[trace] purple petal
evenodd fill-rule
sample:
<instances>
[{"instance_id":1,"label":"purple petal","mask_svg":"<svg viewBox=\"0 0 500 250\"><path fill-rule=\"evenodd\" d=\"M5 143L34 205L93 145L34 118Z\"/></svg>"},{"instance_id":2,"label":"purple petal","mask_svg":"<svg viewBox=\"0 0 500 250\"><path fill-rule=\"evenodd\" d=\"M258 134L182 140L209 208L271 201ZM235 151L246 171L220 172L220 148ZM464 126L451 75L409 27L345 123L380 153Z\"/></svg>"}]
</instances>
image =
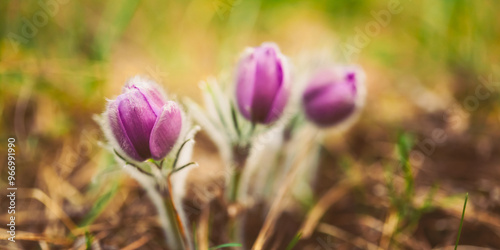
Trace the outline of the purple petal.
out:
<instances>
[{"instance_id":1,"label":"purple petal","mask_svg":"<svg viewBox=\"0 0 500 250\"><path fill-rule=\"evenodd\" d=\"M110 126L114 137L117 141L120 148L131 158L138 161L143 161L147 159L141 157L135 149L126 132L120 117L118 108L120 100L118 99L111 101L108 105L107 110L107 114L109 121Z\"/></svg>"},{"instance_id":2,"label":"purple petal","mask_svg":"<svg viewBox=\"0 0 500 250\"><path fill-rule=\"evenodd\" d=\"M161 115L157 119L151 132L150 143L151 154L153 159L158 160L163 159L171 150L175 144L178 138L181 131L182 125L182 118L180 110L176 103L172 101L169 101L163 106Z\"/></svg>"},{"instance_id":3,"label":"purple petal","mask_svg":"<svg viewBox=\"0 0 500 250\"><path fill-rule=\"evenodd\" d=\"M122 99L118 107L120 117L126 132L129 138L137 152L141 157L147 159L151 157L149 146L150 133L155 123L157 117L151 108L148 102L139 90L133 89L135 90L130 90L126 93L121 95Z\"/></svg>"},{"instance_id":4,"label":"purple petal","mask_svg":"<svg viewBox=\"0 0 500 250\"><path fill-rule=\"evenodd\" d=\"M245 56L238 65L237 78L236 94L238 107L243 116L251 121L251 113L252 99L254 88L254 84L256 63L255 58L253 54L249 54L246 58Z\"/></svg>"},{"instance_id":5,"label":"purple petal","mask_svg":"<svg viewBox=\"0 0 500 250\"><path fill-rule=\"evenodd\" d=\"M270 46L262 46L255 49L254 55L255 55L256 64L252 104L252 121L262 122L266 121L268 115L271 110L274 100L283 82L283 69L275 48Z\"/></svg>"},{"instance_id":6,"label":"purple petal","mask_svg":"<svg viewBox=\"0 0 500 250\"><path fill-rule=\"evenodd\" d=\"M126 93L135 89L139 91L144 97L147 101L154 113L158 116L160 115L162 106L167 102L164 96L162 91L157 84L151 81L138 77L134 77L127 82L123 89L123 93Z\"/></svg>"},{"instance_id":7,"label":"purple petal","mask_svg":"<svg viewBox=\"0 0 500 250\"><path fill-rule=\"evenodd\" d=\"M264 123L268 124L273 122L277 120L281 115L287 103L289 95L289 93L288 89L284 86L282 87L281 87L278 93L275 98L271 109L267 116L267 117Z\"/></svg>"}]
</instances>

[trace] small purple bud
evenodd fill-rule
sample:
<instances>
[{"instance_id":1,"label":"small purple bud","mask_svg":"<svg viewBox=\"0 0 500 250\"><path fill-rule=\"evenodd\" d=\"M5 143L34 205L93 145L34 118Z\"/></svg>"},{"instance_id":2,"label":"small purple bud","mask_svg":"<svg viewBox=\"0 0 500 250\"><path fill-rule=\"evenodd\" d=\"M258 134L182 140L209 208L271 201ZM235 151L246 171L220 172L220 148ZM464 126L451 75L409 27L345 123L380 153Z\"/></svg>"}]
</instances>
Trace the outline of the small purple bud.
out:
<instances>
[{"instance_id":1,"label":"small purple bud","mask_svg":"<svg viewBox=\"0 0 500 250\"><path fill-rule=\"evenodd\" d=\"M348 119L356 110L361 105L362 99L361 86L363 79L363 75L359 68L351 67L336 67L319 71L313 76L305 90L303 97L303 104L306 116L312 122L321 127L324 127L336 125Z\"/></svg>"},{"instance_id":2,"label":"small purple bud","mask_svg":"<svg viewBox=\"0 0 500 250\"><path fill-rule=\"evenodd\" d=\"M288 99L289 94L288 87L289 70L286 59L281 53L277 45L272 43L264 43L259 47L247 49L240 61L237 69L236 86L236 98L239 110L244 117L252 122L257 123L268 124L277 120L282 114Z\"/></svg>"},{"instance_id":3,"label":"small purple bud","mask_svg":"<svg viewBox=\"0 0 500 250\"><path fill-rule=\"evenodd\" d=\"M167 101L161 89L155 83L142 79L138 77L134 77L127 82L123 89L122 94L115 99L109 102L106 113L111 131L112 141L116 141L121 150L131 158L138 161L144 161L151 158L155 160L163 159L171 150L178 138L182 127L182 117L180 109L174 101Z\"/></svg>"}]
</instances>

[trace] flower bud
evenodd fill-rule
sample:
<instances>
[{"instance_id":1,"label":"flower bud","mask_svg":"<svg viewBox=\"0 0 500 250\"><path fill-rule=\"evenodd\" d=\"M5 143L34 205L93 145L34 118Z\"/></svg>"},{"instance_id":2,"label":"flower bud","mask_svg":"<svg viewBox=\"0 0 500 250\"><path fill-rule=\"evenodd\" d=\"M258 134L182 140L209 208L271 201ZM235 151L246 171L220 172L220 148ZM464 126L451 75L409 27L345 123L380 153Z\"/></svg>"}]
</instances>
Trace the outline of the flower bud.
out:
<instances>
[{"instance_id":1,"label":"flower bud","mask_svg":"<svg viewBox=\"0 0 500 250\"><path fill-rule=\"evenodd\" d=\"M131 158L138 161L144 161L151 158L155 160L163 159L171 150L178 138L182 127L182 119L181 110L175 102L166 100L165 96L160 88L153 82L144 80L139 77L134 77L128 81L124 87L121 95L108 103L106 114L111 132L108 137L111 141L115 142L124 153Z\"/></svg>"},{"instance_id":2,"label":"flower bud","mask_svg":"<svg viewBox=\"0 0 500 250\"><path fill-rule=\"evenodd\" d=\"M267 124L272 123L280 117L288 100L288 92L289 70L286 59L281 53L276 44L268 43L264 43L259 47L247 49L240 61L237 69L236 86L236 98L239 110L244 117L252 122Z\"/></svg>"},{"instance_id":3,"label":"flower bud","mask_svg":"<svg viewBox=\"0 0 500 250\"><path fill-rule=\"evenodd\" d=\"M303 97L303 104L306 116L311 121L320 127L324 127L336 125L346 120L353 115L358 107L362 106L364 99L363 73L360 69L353 67L336 67L319 71L313 76L305 90Z\"/></svg>"}]
</instances>

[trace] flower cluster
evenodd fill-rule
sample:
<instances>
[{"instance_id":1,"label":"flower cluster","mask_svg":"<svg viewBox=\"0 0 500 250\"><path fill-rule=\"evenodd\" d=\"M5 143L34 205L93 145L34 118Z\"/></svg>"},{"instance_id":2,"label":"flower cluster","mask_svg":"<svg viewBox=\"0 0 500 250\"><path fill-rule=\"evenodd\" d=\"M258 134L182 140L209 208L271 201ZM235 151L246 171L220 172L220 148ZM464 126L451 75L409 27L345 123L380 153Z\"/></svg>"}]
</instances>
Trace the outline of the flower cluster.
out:
<instances>
[{"instance_id":1,"label":"flower cluster","mask_svg":"<svg viewBox=\"0 0 500 250\"><path fill-rule=\"evenodd\" d=\"M148 159L161 160L171 151L179 136L182 126L182 118L181 111L176 102L167 100L163 91L153 82L145 80L139 77L134 77L125 84L121 94L116 99L109 102L107 108L107 117L112 135L108 139L116 142L120 151L124 152L126 156L133 160L141 162ZM290 97L291 79L291 71L288 59L282 54L276 44L270 43L265 43L259 47L247 49L243 54L237 67L235 81L235 97L240 114L253 124L271 124L281 117ZM363 101L360 91L363 77L361 70L357 67L339 66L332 67L317 70L310 79L305 90L302 95L302 104L305 117L319 127L333 126L349 119L360 107Z\"/></svg>"},{"instance_id":2,"label":"flower cluster","mask_svg":"<svg viewBox=\"0 0 500 250\"><path fill-rule=\"evenodd\" d=\"M276 44L264 43L259 47L246 49L241 58L236 73L236 99L239 110L244 117L253 123L269 124L280 118L288 102L291 84L291 69L288 60L280 51ZM352 66L332 66L318 69L312 75L302 96L302 103L304 112L308 120L320 127L334 126L348 119L362 106L364 97L362 92L364 76L360 68Z\"/></svg>"},{"instance_id":3,"label":"flower cluster","mask_svg":"<svg viewBox=\"0 0 500 250\"><path fill-rule=\"evenodd\" d=\"M129 171L145 188L151 192L150 196L156 205L159 213L168 215L168 222L163 223L169 245L174 248L192 248L189 238L186 220L182 215L182 209L178 209L181 198L177 196L170 179L173 173L193 164L190 160L192 149L186 149L186 144L191 141L195 132L183 135L190 123L186 121L186 117L191 117L202 126L218 147L227 166L228 176L226 191L227 204L242 202L238 197L238 193L245 193L245 184L241 179L250 158L259 158L254 151L262 150L266 151L265 160L277 166L269 166L287 174L287 164L294 161L281 161L277 155L294 155L295 151L285 152L285 141L289 140L293 130L300 130L307 120L317 128L335 127L354 119L364 101L364 75L360 67L331 65L309 71L308 80L302 83L294 79L290 60L282 54L277 45L273 43L265 43L258 47L245 49L235 70L235 75L229 83L230 88L218 86L217 80L210 80L204 85L205 110L192 101L187 100L185 104L190 115L185 116L183 110L175 101L169 100L161 88L155 83L140 77L133 77L124 86L121 94L113 100L109 101L103 117L103 128L115 154L127 166L133 166L137 170ZM270 142L258 139L270 131L283 136L280 140L282 149L274 150L275 155L271 156L271 148L264 147ZM299 137L293 144L300 146L305 142ZM158 202L156 197L163 197L167 202ZM290 100L299 100L300 107L292 107L297 104ZM296 92L293 88L304 90ZM283 115L289 110L289 115Z\"/></svg>"}]
</instances>

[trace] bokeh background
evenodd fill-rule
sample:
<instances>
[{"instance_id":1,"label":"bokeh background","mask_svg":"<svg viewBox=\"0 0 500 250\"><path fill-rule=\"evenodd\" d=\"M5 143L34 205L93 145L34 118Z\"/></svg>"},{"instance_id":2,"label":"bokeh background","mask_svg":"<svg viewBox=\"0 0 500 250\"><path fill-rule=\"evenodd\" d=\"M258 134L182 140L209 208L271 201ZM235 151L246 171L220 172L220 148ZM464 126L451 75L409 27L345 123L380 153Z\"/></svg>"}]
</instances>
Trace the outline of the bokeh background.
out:
<instances>
[{"instance_id":1,"label":"bokeh background","mask_svg":"<svg viewBox=\"0 0 500 250\"><path fill-rule=\"evenodd\" d=\"M111 156L98 146L103 137L93 117L104 110L106 101L117 95L126 79L137 74L146 75L160 83L172 95L200 100L198 82L210 76L232 71L239 54L246 46L256 46L266 41L275 41L294 63L305 56L319 53L337 63L357 63L366 70L368 94L366 106L358 122L344 134L327 136L317 180L313 184L312 202L290 212L280 223L282 230L274 235L278 250L292 239L311 206L344 179L362 178L326 209L322 229L297 244L297 249L341 249L364 248L365 241L381 247L425 249L449 246L455 243L465 192L470 195L460 245L500 248L500 108L498 92L500 88L500 20L498 13L500 2L492 0L420 1L401 0L353 1L270 1L224 0L154 1L150 0L98 1L57 0L23 1L7 0L0 2L0 76L1 152L6 155L8 137L15 137L18 151L16 181L19 188L17 212L18 237L13 245L5 240L4 229L8 219L5 192L7 177L6 161L1 161L0 197L1 247L8 249L48 249L85 248L89 238L106 249L130 248L157 249L164 246L153 208L138 185L119 171ZM430 191L436 193L428 209L402 218L387 182L387 175L393 176L396 188L405 184L404 170L398 169L396 147L402 135L413 145L409 156L415 184L414 200L424 200ZM191 173L193 181L210 167L219 165L216 149L202 133L194 155L201 167ZM378 14L395 7L399 10L383 26L378 19ZM389 229L395 215L402 223L395 234ZM203 201L191 206L195 222ZM211 239L213 244L221 244L215 230ZM346 58L345 51L353 46L356 52Z\"/></svg>"}]
</instances>

